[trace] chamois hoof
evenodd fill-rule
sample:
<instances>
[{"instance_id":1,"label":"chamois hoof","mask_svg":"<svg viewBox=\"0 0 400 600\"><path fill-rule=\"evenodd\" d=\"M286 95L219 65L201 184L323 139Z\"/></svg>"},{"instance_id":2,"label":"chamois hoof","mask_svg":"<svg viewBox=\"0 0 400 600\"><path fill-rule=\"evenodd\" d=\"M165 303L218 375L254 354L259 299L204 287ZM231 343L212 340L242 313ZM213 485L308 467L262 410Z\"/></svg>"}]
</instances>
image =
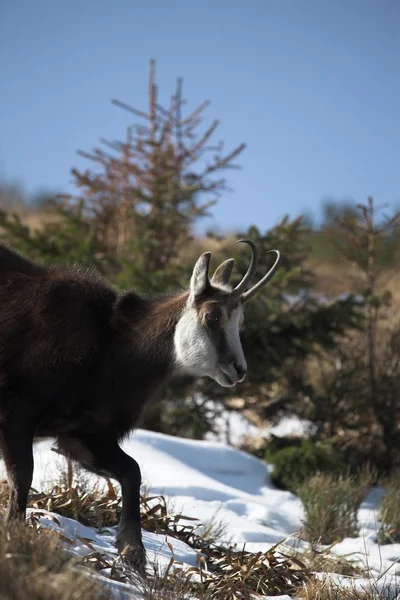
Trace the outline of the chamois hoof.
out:
<instances>
[{"instance_id":1,"label":"chamois hoof","mask_svg":"<svg viewBox=\"0 0 400 600\"><path fill-rule=\"evenodd\" d=\"M146 554L145 550L143 546L134 546L130 544L118 544L117 546L120 553L121 562L125 563L134 569L138 574L144 578L146 578Z\"/></svg>"}]
</instances>

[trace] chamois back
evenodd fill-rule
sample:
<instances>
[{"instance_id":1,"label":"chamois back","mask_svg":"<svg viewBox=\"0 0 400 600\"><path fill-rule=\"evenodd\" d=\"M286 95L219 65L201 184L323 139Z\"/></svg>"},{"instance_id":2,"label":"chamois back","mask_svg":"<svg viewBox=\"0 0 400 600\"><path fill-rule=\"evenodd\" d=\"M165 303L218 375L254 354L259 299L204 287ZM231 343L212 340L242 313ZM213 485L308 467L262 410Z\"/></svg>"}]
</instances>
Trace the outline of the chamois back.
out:
<instances>
[{"instance_id":1,"label":"chamois back","mask_svg":"<svg viewBox=\"0 0 400 600\"><path fill-rule=\"evenodd\" d=\"M0 243L0 282L3 277L17 274L29 276L37 276L42 275L47 271L41 266L37 265L31 261L21 256L19 253Z\"/></svg>"}]
</instances>

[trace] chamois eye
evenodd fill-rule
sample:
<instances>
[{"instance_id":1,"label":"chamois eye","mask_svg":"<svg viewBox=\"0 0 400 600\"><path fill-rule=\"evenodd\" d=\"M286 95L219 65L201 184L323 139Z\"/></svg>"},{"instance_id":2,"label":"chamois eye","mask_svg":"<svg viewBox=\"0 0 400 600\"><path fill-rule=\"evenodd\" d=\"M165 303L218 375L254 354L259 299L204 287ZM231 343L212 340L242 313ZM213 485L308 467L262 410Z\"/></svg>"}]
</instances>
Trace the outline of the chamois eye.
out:
<instances>
[{"instance_id":1,"label":"chamois eye","mask_svg":"<svg viewBox=\"0 0 400 600\"><path fill-rule=\"evenodd\" d=\"M219 316L214 313L208 312L204 314L206 315L205 316L206 320L210 322L215 323L219 321Z\"/></svg>"}]
</instances>

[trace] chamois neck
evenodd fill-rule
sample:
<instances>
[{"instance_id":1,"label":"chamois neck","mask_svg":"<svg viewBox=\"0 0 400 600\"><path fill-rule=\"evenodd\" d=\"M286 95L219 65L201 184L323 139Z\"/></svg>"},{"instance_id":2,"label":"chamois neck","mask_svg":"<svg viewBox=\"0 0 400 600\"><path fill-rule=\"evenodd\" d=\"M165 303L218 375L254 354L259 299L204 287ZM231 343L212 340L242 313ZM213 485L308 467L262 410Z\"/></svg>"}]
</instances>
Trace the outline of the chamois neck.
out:
<instances>
[{"instance_id":1,"label":"chamois neck","mask_svg":"<svg viewBox=\"0 0 400 600\"><path fill-rule=\"evenodd\" d=\"M177 323L180 319L188 298L189 292L184 292L173 295L156 298L151 298L147 300L149 309L146 319L137 323L140 330L143 326L146 336L159 342L173 337Z\"/></svg>"},{"instance_id":2,"label":"chamois neck","mask_svg":"<svg viewBox=\"0 0 400 600\"><path fill-rule=\"evenodd\" d=\"M125 340L130 355L134 357L142 366L156 373L165 369L169 371L173 370L175 358L174 345L174 335L176 327L180 319L188 298L188 292L183 292L168 296L148 298L143 298L132 292L128 292L119 298L116 309L116 322L120 334Z\"/></svg>"}]
</instances>

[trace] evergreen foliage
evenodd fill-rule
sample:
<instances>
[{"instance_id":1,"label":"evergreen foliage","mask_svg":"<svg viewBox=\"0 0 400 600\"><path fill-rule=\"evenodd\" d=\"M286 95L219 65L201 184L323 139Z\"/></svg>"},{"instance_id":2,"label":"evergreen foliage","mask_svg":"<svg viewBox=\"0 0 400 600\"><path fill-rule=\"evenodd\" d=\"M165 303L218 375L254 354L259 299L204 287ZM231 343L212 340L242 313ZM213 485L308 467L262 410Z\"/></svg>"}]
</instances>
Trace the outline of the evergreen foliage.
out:
<instances>
[{"instance_id":1,"label":"evergreen foliage","mask_svg":"<svg viewBox=\"0 0 400 600\"><path fill-rule=\"evenodd\" d=\"M278 487L296 492L298 486L311 477L319 473L324 473L332 475L337 474L344 471L345 467L341 455L335 449L331 441L313 441L310 439L296 439L288 441L286 446L274 449L274 440L268 445L265 454L265 459L268 463L274 465L271 474L273 483Z\"/></svg>"}]
</instances>

